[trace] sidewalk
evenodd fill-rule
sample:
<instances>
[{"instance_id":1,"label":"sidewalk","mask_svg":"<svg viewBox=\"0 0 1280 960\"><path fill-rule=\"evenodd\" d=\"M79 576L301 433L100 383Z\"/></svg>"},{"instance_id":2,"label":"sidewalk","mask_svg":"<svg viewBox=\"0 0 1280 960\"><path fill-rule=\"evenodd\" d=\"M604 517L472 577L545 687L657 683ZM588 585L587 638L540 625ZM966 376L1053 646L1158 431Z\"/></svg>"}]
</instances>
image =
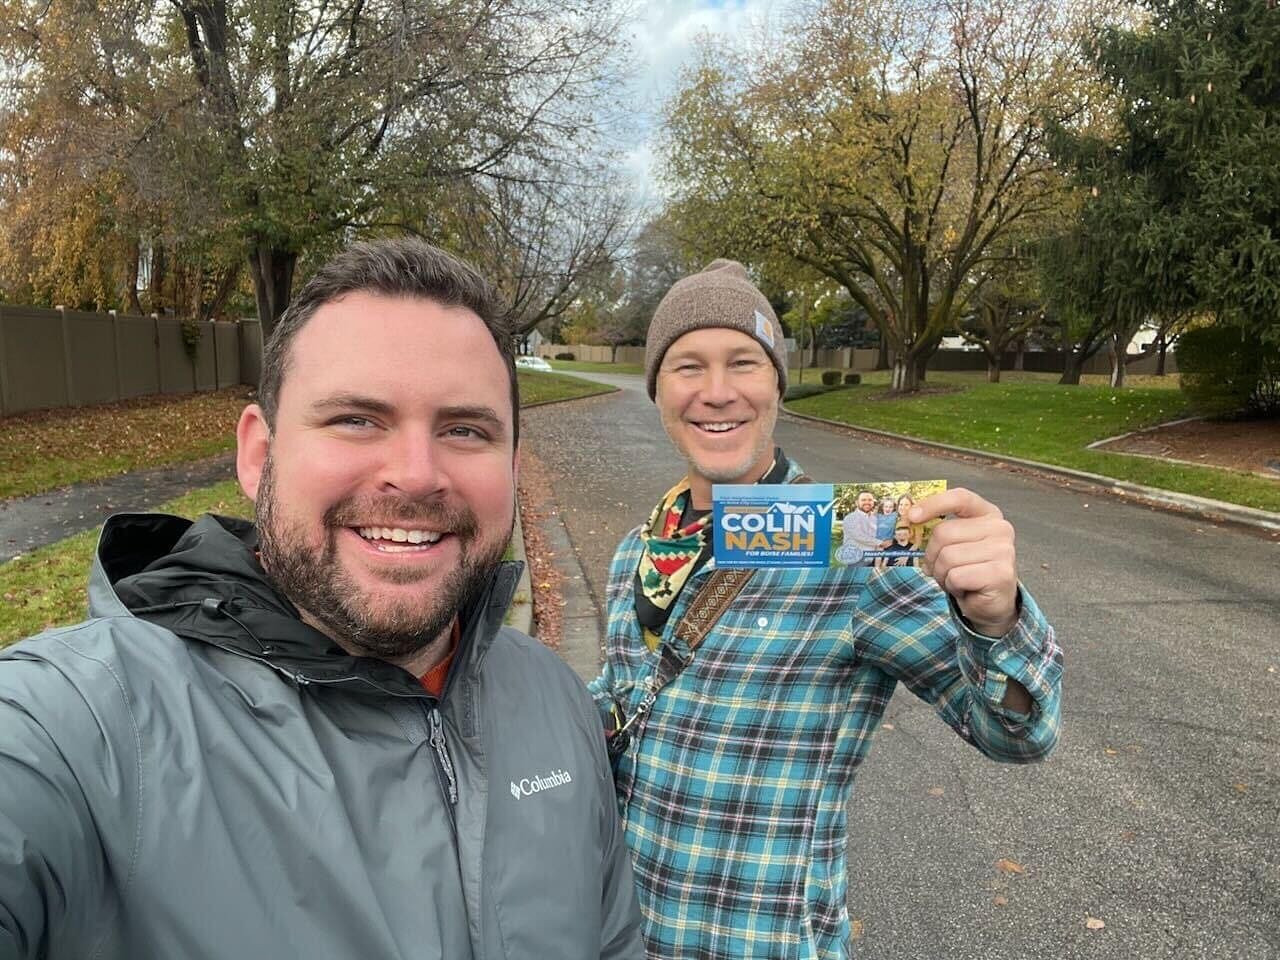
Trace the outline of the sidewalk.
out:
<instances>
[{"instance_id":1,"label":"sidewalk","mask_svg":"<svg viewBox=\"0 0 1280 960\"><path fill-rule=\"evenodd\" d=\"M14 557L101 525L112 513L150 510L159 504L195 489L235 477L235 453L226 453L210 459L121 474L104 480L68 486L36 495L0 501L0 564Z\"/></svg>"}]
</instances>

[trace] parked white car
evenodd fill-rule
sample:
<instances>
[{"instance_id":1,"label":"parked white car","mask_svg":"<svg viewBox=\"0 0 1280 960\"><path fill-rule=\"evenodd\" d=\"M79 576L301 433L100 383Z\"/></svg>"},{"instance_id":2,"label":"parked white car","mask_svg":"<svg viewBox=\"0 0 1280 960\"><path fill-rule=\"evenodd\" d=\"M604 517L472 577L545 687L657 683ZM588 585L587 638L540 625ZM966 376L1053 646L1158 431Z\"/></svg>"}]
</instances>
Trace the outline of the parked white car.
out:
<instances>
[{"instance_id":1,"label":"parked white car","mask_svg":"<svg viewBox=\"0 0 1280 960\"><path fill-rule=\"evenodd\" d=\"M516 367L529 370L543 372L549 372L553 369L550 363L541 357L531 356L518 356L515 361Z\"/></svg>"}]
</instances>

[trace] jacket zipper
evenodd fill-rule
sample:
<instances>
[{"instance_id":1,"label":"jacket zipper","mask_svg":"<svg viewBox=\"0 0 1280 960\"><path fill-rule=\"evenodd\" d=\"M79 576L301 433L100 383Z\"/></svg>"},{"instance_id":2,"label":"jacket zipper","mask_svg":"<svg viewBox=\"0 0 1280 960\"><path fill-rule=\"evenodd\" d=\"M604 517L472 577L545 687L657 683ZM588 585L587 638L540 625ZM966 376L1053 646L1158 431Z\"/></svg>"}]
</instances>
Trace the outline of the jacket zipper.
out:
<instances>
[{"instance_id":1,"label":"jacket zipper","mask_svg":"<svg viewBox=\"0 0 1280 960\"><path fill-rule=\"evenodd\" d=\"M453 765L445 741L442 718L438 706L433 705L428 712L429 740L434 755L437 775L447 799L447 809L456 840L457 831L455 806L458 800L458 788Z\"/></svg>"}]
</instances>

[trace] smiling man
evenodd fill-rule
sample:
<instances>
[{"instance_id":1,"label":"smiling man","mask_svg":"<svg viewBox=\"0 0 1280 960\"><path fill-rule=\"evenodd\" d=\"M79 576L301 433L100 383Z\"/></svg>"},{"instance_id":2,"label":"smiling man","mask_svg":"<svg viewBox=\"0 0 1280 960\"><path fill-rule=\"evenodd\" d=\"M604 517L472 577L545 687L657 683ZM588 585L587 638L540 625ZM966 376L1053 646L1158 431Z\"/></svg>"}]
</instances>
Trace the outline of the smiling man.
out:
<instances>
[{"instance_id":1,"label":"smiling man","mask_svg":"<svg viewBox=\"0 0 1280 960\"><path fill-rule=\"evenodd\" d=\"M518 564L500 561L513 525L519 404L510 338L497 294L472 268L419 241L384 241L350 247L316 272L281 319L264 351L261 392L239 421L237 467L242 488L257 504L257 525L217 517L117 516L104 528L90 582L91 620L16 644L0 655L0 958L315 957L317 958L640 957L639 917L596 712L584 687L555 655L502 623L519 575Z\"/></svg>"},{"instance_id":2,"label":"smiling man","mask_svg":"<svg viewBox=\"0 0 1280 960\"><path fill-rule=\"evenodd\" d=\"M786 382L785 345L773 309L736 262L720 260L675 284L655 311L646 342L646 380L668 434L689 470L617 549L609 576L605 665L591 686L609 735L619 807L634 861L648 954L653 960L838 959L851 952L846 900L846 812L856 774L898 682L932 705L960 737L997 761L1029 762L1046 756L1058 737L1061 655L1049 626L1017 579L1012 529L994 506L967 490L952 490L914 505L909 521L952 515L935 527L926 558L931 577L912 567L716 571L707 535L713 483L800 482L802 470L774 445L773 432ZM875 532L874 497L867 493L858 512Z\"/></svg>"}]
</instances>

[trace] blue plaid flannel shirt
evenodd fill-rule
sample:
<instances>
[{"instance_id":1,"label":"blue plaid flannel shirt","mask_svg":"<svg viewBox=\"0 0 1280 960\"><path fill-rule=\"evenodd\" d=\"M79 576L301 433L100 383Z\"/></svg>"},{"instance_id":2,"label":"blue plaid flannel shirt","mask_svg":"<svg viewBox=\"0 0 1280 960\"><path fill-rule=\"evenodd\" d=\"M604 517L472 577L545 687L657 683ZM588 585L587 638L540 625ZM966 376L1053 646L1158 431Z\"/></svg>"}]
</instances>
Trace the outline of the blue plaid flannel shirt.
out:
<instances>
[{"instance_id":1,"label":"blue plaid flannel shirt","mask_svg":"<svg viewBox=\"0 0 1280 960\"><path fill-rule=\"evenodd\" d=\"M758 570L699 647L690 665L661 691L643 727L615 766L615 786L634 865L649 955L664 960L731 958L842 958L850 954L846 890L846 812L854 778L898 681L931 705L959 736L995 760L1027 763L1046 757L1058 738L1062 655L1050 626L1025 590L1017 625L997 641L969 631L936 583L915 568ZM646 648L635 613L633 588L643 544L633 530L614 555L607 592L608 622L604 671L590 686L607 724L613 704L631 716L659 659ZM687 583L673 610L662 639L687 659L689 651L672 631L714 566L713 560ZM1001 707L1009 676L1017 680L1034 699L1029 716Z\"/></svg>"}]
</instances>

